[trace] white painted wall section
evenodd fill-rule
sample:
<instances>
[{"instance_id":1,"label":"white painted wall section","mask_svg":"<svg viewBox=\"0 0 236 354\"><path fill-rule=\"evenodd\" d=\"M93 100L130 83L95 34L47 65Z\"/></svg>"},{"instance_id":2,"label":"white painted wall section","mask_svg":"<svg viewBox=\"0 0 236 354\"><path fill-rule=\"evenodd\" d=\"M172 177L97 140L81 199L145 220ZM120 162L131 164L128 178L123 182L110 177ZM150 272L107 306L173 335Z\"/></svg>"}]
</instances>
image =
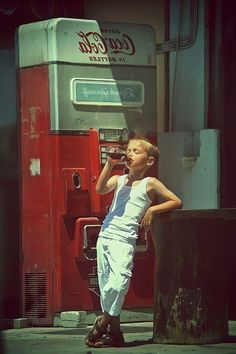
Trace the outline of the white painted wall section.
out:
<instances>
[{"instance_id":1,"label":"white painted wall section","mask_svg":"<svg viewBox=\"0 0 236 354\"><path fill-rule=\"evenodd\" d=\"M182 199L184 209L210 209L219 207L219 134L218 130L212 129L205 129L192 132L180 132L158 133L158 143L161 153L158 165L158 174L161 181L162 181Z\"/></svg>"}]
</instances>

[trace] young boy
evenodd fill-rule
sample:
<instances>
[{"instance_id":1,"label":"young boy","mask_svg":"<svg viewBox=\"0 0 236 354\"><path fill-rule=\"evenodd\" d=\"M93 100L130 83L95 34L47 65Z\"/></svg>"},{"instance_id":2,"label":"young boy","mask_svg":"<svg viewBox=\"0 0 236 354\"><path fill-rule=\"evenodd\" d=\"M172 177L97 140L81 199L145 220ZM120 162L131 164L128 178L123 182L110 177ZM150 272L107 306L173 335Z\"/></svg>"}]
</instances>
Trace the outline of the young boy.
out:
<instances>
[{"instance_id":1,"label":"young boy","mask_svg":"<svg viewBox=\"0 0 236 354\"><path fill-rule=\"evenodd\" d=\"M159 154L159 148L144 138L133 138L129 140L127 151L127 155L125 163L129 173L121 176L117 175L110 176L112 169L119 161L108 157L105 165L97 181L96 190L98 194L105 194L115 190L113 200L109 212L106 217L101 228L97 243L97 259L98 279L100 291L100 298L103 315L97 317L93 327L87 335L85 341L88 346L95 348L109 346L124 346L125 344L123 335L120 329L120 319L119 317L124 300L128 290L132 272L136 240L138 236L138 229L140 225L147 230L149 230L155 214L181 207L181 201L174 193L169 190L157 179L153 177L145 177L147 170L157 161ZM165 201L155 205L151 205L156 196L160 196ZM106 332L110 325L110 333Z\"/></svg>"}]
</instances>

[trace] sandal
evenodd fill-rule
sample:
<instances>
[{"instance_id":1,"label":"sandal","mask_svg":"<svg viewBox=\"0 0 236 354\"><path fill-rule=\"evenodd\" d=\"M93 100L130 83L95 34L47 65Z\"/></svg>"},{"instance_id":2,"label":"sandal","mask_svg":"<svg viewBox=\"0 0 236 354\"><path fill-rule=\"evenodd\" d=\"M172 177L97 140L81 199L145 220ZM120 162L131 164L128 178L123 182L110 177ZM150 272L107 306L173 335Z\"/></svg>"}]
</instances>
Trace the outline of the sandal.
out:
<instances>
[{"instance_id":1,"label":"sandal","mask_svg":"<svg viewBox=\"0 0 236 354\"><path fill-rule=\"evenodd\" d=\"M102 336L102 337L98 339L93 343L93 347L96 348L103 348L112 347L113 345L112 339L108 333L106 333L106 334Z\"/></svg>"},{"instance_id":2,"label":"sandal","mask_svg":"<svg viewBox=\"0 0 236 354\"><path fill-rule=\"evenodd\" d=\"M126 345L123 334L123 332L116 333L115 335L111 335L111 334L112 333L108 332L100 338L95 341L93 345L94 348L98 348L117 347L125 347Z\"/></svg>"},{"instance_id":3,"label":"sandal","mask_svg":"<svg viewBox=\"0 0 236 354\"><path fill-rule=\"evenodd\" d=\"M89 343L95 344L94 343L97 341L105 334L106 334L106 329L102 328L99 322L101 320L102 316L103 315L96 317L94 324L92 328L87 334L85 338L85 344L89 346L94 346ZM95 330L98 333L94 334Z\"/></svg>"}]
</instances>

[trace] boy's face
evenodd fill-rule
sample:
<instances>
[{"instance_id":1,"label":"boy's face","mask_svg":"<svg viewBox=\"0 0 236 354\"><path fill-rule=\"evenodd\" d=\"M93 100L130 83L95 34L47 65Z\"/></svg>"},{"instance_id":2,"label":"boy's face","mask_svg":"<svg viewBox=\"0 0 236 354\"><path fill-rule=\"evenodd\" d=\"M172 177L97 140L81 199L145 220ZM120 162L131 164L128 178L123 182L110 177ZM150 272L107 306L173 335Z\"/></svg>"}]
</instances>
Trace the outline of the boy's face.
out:
<instances>
[{"instance_id":1,"label":"boy's face","mask_svg":"<svg viewBox=\"0 0 236 354\"><path fill-rule=\"evenodd\" d=\"M152 159L154 158L148 157L146 145L141 142L143 141L136 140L132 140L128 143L127 150L127 159L126 163L125 163L128 169L145 169L152 165L153 164Z\"/></svg>"}]
</instances>

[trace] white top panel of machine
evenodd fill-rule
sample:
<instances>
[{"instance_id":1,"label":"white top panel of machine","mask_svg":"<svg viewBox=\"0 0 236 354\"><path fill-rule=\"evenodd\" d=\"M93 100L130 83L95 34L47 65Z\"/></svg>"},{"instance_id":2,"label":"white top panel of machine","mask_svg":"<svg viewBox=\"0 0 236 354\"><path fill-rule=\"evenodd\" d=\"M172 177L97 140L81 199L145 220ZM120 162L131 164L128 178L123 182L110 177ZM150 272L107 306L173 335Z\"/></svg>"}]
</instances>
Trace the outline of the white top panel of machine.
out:
<instances>
[{"instance_id":1,"label":"white top panel of machine","mask_svg":"<svg viewBox=\"0 0 236 354\"><path fill-rule=\"evenodd\" d=\"M21 25L18 30L18 63L19 67L25 67L58 62L78 64L107 65L134 65L155 66L156 60L156 48L155 31L150 25L107 22L103 22L92 20L87 20L64 18L58 18L33 23L29 24Z\"/></svg>"}]
</instances>

